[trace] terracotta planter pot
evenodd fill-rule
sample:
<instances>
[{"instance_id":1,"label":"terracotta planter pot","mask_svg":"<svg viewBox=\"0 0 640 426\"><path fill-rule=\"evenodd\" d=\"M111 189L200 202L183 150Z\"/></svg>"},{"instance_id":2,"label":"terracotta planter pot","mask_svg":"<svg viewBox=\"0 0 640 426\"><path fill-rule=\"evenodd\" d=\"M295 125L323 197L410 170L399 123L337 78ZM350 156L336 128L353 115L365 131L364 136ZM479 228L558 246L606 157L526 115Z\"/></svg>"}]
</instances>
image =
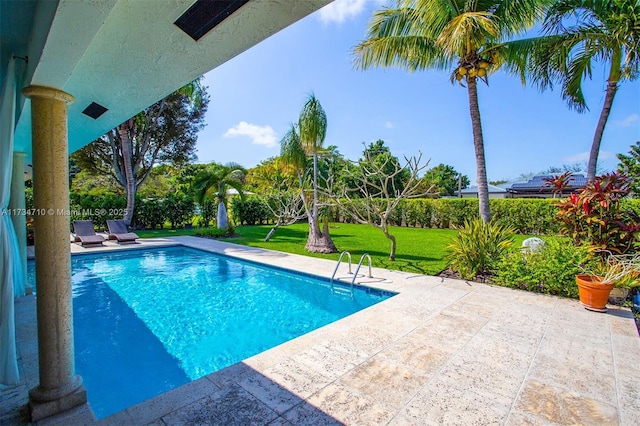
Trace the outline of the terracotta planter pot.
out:
<instances>
[{"instance_id":1,"label":"terracotta planter pot","mask_svg":"<svg viewBox=\"0 0 640 426\"><path fill-rule=\"evenodd\" d=\"M588 275L578 275L576 278L576 284L578 285L579 291L580 302L586 309L598 312L606 312L606 305L610 293L614 286L614 283L602 283L599 277Z\"/></svg>"}]
</instances>

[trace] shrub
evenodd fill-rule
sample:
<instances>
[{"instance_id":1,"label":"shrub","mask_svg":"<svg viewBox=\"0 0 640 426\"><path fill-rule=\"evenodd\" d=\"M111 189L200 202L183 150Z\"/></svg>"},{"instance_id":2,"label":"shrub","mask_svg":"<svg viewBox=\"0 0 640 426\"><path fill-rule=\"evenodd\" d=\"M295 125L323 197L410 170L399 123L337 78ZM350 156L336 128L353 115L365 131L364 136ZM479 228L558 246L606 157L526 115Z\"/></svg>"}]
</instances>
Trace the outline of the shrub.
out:
<instances>
[{"instance_id":1,"label":"shrub","mask_svg":"<svg viewBox=\"0 0 640 426\"><path fill-rule=\"evenodd\" d=\"M164 211L164 216L171 224L171 228L181 227L186 223L191 223L195 208L195 203L191 196L184 194L176 193L178 194L170 194L166 196L162 202L162 207Z\"/></svg>"},{"instance_id":2,"label":"shrub","mask_svg":"<svg viewBox=\"0 0 640 426\"><path fill-rule=\"evenodd\" d=\"M234 236L235 232L233 227L229 226L228 228L224 229L216 228L212 228L200 229L196 231L195 235L203 237L214 238L225 238Z\"/></svg>"},{"instance_id":3,"label":"shrub","mask_svg":"<svg viewBox=\"0 0 640 426\"><path fill-rule=\"evenodd\" d=\"M523 253L520 249L511 249L499 260L495 266L494 282L502 286L547 294L574 298L578 298L578 289L575 283L575 276L581 273L582 265L586 264L590 258L589 249L585 246L572 246L566 239L550 238L540 251Z\"/></svg>"},{"instance_id":4,"label":"shrub","mask_svg":"<svg viewBox=\"0 0 640 426\"><path fill-rule=\"evenodd\" d=\"M516 233L534 235L548 235L557 234L561 228L555 217L557 210L554 199L491 199L490 204L492 216L492 220L503 225L512 227Z\"/></svg>"},{"instance_id":5,"label":"shrub","mask_svg":"<svg viewBox=\"0 0 640 426\"><path fill-rule=\"evenodd\" d=\"M144 228L153 229L157 227L162 227L165 221L166 216L162 201L155 199L147 199L137 201L137 207L135 210L135 218L137 224Z\"/></svg>"},{"instance_id":6,"label":"shrub","mask_svg":"<svg viewBox=\"0 0 640 426\"><path fill-rule=\"evenodd\" d=\"M99 229L107 229L106 220L111 219L121 219L125 216L126 200L124 197L112 194L94 195L86 195L82 196L72 193L70 196L70 224L75 220L92 220L95 226Z\"/></svg>"},{"instance_id":7,"label":"shrub","mask_svg":"<svg viewBox=\"0 0 640 426\"><path fill-rule=\"evenodd\" d=\"M464 226L460 228L454 242L447 247L448 251L447 259L452 270L460 274L463 279L471 279L477 275L489 273L493 268L494 264L513 243L514 231L509 227L492 223L485 223L479 218L466 222Z\"/></svg>"},{"instance_id":8,"label":"shrub","mask_svg":"<svg viewBox=\"0 0 640 426\"><path fill-rule=\"evenodd\" d=\"M249 198L243 199L239 197L233 197L231 205L231 209L234 222L241 225L254 225L268 222L270 215L269 209L264 205L263 201L257 198Z\"/></svg>"},{"instance_id":9,"label":"shrub","mask_svg":"<svg viewBox=\"0 0 640 426\"><path fill-rule=\"evenodd\" d=\"M449 200L438 199L434 200L432 212L431 222L435 228L440 228L445 229L450 228L451 218L453 207Z\"/></svg>"},{"instance_id":10,"label":"shrub","mask_svg":"<svg viewBox=\"0 0 640 426\"><path fill-rule=\"evenodd\" d=\"M403 204L405 211L406 225L416 227L431 227L431 221L433 201L426 199L416 199L414 200L405 200Z\"/></svg>"},{"instance_id":11,"label":"shrub","mask_svg":"<svg viewBox=\"0 0 640 426\"><path fill-rule=\"evenodd\" d=\"M615 173L595 177L579 194L573 194L567 199L559 203L557 217L562 226L562 232L573 240L574 245L588 244L595 250L607 253L625 253L634 250L640 235L640 217L631 209L626 208L625 204L621 202L629 193L631 181L628 177ZM562 175L558 180L564 181Z\"/></svg>"},{"instance_id":12,"label":"shrub","mask_svg":"<svg viewBox=\"0 0 640 426\"><path fill-rule=\"evenodd\" d=\"M211 200L205 199L199 207L200 220L198 222L198 226L203 227L208 227L213 219L217 216L217 203Z\"/></svg>"},{"instance_id":13,"label":"shrub","mask_svg":"<svg viewBox=\"0 0 640 426\"><path fill-rule=\"evenodd\" d=\"M444 202L450 205L449 214L449 221L450 227L457 228L464 226L468 222L479 218L479 208L477 199L463 198L453 199L439 200L440 202Z\"/></svg>"}]
</instances>

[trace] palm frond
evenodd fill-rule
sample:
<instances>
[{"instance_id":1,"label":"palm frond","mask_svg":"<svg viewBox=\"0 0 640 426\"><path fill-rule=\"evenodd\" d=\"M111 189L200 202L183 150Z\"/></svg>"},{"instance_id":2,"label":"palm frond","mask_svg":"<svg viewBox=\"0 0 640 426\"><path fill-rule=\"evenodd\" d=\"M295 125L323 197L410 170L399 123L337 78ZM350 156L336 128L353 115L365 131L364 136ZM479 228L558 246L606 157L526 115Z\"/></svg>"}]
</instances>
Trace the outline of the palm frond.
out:
<instances>
[{"instance_id":1,"label":"palm frond","mask_svg":"<svg viewBox=\"0 0 640 426\"><path fill-rule=\"evenodd\" d=\"M290 164L298 171L304 170L306 166L307 157L304 149L302 145L295 125L291 124L290 128L285 134L280 142L281 148L281 157L285 163Z\"/></svg>"},{"instance_id":2,"label":"palm frond","mask_svg":"<svg viewBox=\"0 0 640 426\"><path fill-rule=\"evenodd\" d=\"M367 32L367 39L353 48L355 68L366 69L373 67L397 67L412 71L429 68L434 65L438 67L444 67L441 49L437 48L433 37L425 29L431 27L425 24L420 25L424 20L415 9L409 7L398 9L384 9L374 13Z\"/></svg>"},{"instance_id":3,"label":"palm frond","mask_svg":"<svg viewBox=\"0 0 640 426\"><path fill-rule=\"evenodd\" d=\"M310 152L316 152L322 145L326 136L327 120L326 114L320 103L313 93L312 93L305 103L300 113L298 124L300 142L305 149Z\"/></svg>"},{"instance_id":4,"label":"palm frond","mask_svg":"<svg viewBox=\"0 0 640 426\"><path fill-rule=\"evenodd\" d=\"M496 22L495 16L488 12L466 12L451 19L449 23L442 31L436 41L437 46L441 47L445 55L449 57L463 57L469 54L477 51L488 42L497 40L500 32L498 22Z\"/></svg>"}]
</instances>

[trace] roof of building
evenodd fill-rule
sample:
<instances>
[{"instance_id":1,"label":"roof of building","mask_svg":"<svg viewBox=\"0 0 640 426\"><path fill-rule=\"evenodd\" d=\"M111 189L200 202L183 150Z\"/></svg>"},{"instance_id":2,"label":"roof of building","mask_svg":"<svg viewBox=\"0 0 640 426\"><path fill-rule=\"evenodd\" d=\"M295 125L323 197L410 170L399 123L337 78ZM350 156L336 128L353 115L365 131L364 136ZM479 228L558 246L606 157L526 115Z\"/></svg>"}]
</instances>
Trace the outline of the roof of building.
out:
<instances>
[{"instance_id":1,"label":"roof of building","mask_svg":"<svg viewBox=\"0 0 640 426\"><path fill-rule=\"evenodd\" d=\"M507 190L494 185L488 184L488 189L489 193L505 193L508 191ZM462 195L463 194L469 194L473 193L474 194L478 193L478 187L477 185L473 185L469 187L461 190Z\"/></svg>"},{"instance_id":2,"label":"roof of building","mask_svg":"<svg viewBox=\"0 0 640 426\"><path fill-rule=\"evenodd\" d=\"M548 179L552 179L554 175L537 175L525 182L515 182L506 190L513 193L526 192L532 192L551 193L555 191L554 187L548 183ZM565 192L573 192L586 186L587 180L585 175L580 173L575 173L569 176L568 184L565 189Z\"/></svg>"}]
</instances>

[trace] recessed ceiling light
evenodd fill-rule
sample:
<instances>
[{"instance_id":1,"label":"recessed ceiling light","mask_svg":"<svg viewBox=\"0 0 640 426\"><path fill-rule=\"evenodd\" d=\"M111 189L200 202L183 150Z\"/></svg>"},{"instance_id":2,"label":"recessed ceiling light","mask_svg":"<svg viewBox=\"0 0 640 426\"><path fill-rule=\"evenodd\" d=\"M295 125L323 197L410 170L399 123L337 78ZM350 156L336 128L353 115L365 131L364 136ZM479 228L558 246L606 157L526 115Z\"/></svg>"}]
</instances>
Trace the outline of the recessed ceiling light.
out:
<instances>
[{"instance_id":1,"label":"recessed ceiling light","mask_svg":"<svg viewBox=\"0 0 640 426\"><path fill-rule=\"evenodd\" d=\"M97 119L102 115L108 110L107 108L101 105L94 102L93 102L83 110L82 113L94 119Z\"/></svg>"}]
</instances>

